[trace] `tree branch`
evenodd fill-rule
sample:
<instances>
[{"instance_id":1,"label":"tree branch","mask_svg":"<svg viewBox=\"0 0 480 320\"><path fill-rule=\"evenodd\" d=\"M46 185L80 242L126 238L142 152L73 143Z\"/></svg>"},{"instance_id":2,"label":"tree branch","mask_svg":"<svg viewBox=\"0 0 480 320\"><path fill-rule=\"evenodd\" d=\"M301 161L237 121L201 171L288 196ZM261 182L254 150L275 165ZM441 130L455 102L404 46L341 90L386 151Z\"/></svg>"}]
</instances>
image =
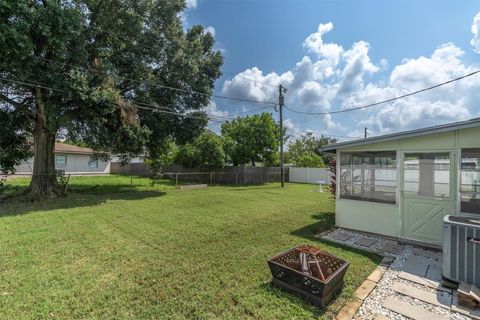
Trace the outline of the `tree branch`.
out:
<instances>
[{"instance_id":1,"label":"tree branch","mask_svg":"<svg viewBox=\"0 0 480 320\"><path fill-rule=\"evenodd\" d=\"M22 104L10 98L2 93L0 93L0 99L14 106L14 107L21 108L22 106Z\"/></svg>"},{"instance_id":2,"label":"tree branch","mask_svg":"<svg viewBox=\"0 0 480 320\"><path fill-rule=\"evenodd\" d=\"M30 98L25 98L22 102L18 102L10 98L4 94L0 92L0 100L2 100L12 105L24 114L30 121L31 121L35 120L33 114L29 111L27 106L24 102L28 101L29 99Z\"/></svg>"}]
</instances>

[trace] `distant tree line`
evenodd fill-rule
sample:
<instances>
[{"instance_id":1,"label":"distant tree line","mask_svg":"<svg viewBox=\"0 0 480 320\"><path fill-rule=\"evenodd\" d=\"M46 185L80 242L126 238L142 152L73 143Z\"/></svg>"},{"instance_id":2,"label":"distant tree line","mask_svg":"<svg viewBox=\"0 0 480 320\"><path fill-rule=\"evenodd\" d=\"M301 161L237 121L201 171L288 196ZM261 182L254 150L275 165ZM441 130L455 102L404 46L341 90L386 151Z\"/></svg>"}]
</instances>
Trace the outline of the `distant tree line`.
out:
<instances>
[{"instance_id":1,"label":"distant tree line","mask_svg":"<svg viewBox=\"0 0 480 320\"><path fill-rule=\"evenodd\" d=\"M188 168L213 169L222 168L226 165L276 166L280 166L279 141L279 126L275 121L270 113L240 117L223 123L219 134L207 129L192 141L178 146L172 141L163 152L164 157L157 161L151 161L150 165L154 167L154 171L160 172L167 164L178 164ZM323 145L335 143L336 139L324 136L316 137L313 133L309 132L300 138L287 143L288 150L285 154L285 164L301 167L325 167L330 162L332 155L319 153L319 148Z\"/></svg>"}]
</instances>

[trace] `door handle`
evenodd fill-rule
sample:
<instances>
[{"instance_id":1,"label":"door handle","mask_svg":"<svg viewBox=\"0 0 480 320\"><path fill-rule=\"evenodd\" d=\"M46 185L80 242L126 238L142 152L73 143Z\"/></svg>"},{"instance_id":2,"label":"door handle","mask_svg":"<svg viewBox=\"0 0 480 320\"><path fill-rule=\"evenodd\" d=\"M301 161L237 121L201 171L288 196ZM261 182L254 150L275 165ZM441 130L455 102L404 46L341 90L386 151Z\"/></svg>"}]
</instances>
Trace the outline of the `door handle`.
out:
<instances>
[{"instance_id":1,"label":"door handle","mask_svg":"<svg viewBox=\"0 0 480 320\"><path fill-rule=\"evenodd\" d=\"M480 239L472 238L474 237L471 237L467 238L467 241L474 244L480 244Z\"/></svg>"}]
</instances>

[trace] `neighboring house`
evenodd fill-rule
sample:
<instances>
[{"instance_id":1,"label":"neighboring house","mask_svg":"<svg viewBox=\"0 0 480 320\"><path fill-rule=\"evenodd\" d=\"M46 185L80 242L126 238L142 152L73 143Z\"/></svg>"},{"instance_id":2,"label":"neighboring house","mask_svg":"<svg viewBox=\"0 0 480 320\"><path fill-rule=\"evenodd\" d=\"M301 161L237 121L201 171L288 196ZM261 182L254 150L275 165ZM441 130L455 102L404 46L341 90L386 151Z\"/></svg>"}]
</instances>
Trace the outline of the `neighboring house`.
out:
<instances>
[{"instance_id":1,"label":"neighboring house","mask_svg":"<svg viewBox=\"0 0 480 320\"><path fill-rule=\"evenodd\" d=\"M110 174L110 161L94 160L91 157L93 153L92 149L81 147L63 143L55 143L55 168L58 170L64 170L66 174ZM28 160L16 167L16 174L27 174L33 172L33 158Z\"/></svg>"},{"instance_id":2,"label":"neighboring house","mask_svg":"<svg viewBox=\"0 0 480 320\"><path fill-rule=\"evenodd\" d=\"M438 245L442 242L442 220L445 215L458 215L474 217L480 219L480 117L471 120L405 132L334 144L321 148L325 152L336 152L337 162L337 173L336 226Z\"/></svg>"}]
</instances>

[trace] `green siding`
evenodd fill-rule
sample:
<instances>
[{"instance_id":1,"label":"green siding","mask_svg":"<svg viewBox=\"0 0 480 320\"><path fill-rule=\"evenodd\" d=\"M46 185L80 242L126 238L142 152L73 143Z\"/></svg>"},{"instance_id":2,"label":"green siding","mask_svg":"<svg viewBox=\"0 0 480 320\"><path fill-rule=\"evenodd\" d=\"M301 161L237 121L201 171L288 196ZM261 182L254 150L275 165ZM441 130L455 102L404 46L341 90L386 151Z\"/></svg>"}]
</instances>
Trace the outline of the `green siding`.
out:
<instances>
[{"instance_id":1,"label":"green siding","mask_svg":"<svg viewBox=\"0 0 480 320\"><path fill-rule=\"evenodd\" d=\"M480 148L480 127L470 129L454 130L449 132L426 135L410 138L398 139L386 142L380 142L362 146L337 149L337 154L344 152L367 151L400 151L400 153L411 151L423 151L427 152L448 150L453 153L451 173L454 183L451 187L451 201L448 207L453 208L451 214L459 214L457 211L457 203L458 191L457 182L458 170L456 158L460 148ZM358 201L337 199L336 208L336 226L397 237L405 237L403 229L403 216L402 199L398 199L398 205L388 205ZM403 169L403 165L399 160L397 164L400 168L400 173ZM402 174L399 175L399 187L401 187L400 182ZM429 242L438 244L436 240ZM442 229L437 232L441 233Z\"/></svg>"},{"instance_id":2,"label":"green siding","mask_svg":"<svg viewBox=\"0 0 480 320\"><path fill-rule=\"evenodd\" d=\"M390 205L350 200L337 200L336 207L336 225L345 228L360 230L373 233L382 234L395 237L400 237L399 222L400 217L398 207L394 205Z\"/></svg>"}]
</instances>

